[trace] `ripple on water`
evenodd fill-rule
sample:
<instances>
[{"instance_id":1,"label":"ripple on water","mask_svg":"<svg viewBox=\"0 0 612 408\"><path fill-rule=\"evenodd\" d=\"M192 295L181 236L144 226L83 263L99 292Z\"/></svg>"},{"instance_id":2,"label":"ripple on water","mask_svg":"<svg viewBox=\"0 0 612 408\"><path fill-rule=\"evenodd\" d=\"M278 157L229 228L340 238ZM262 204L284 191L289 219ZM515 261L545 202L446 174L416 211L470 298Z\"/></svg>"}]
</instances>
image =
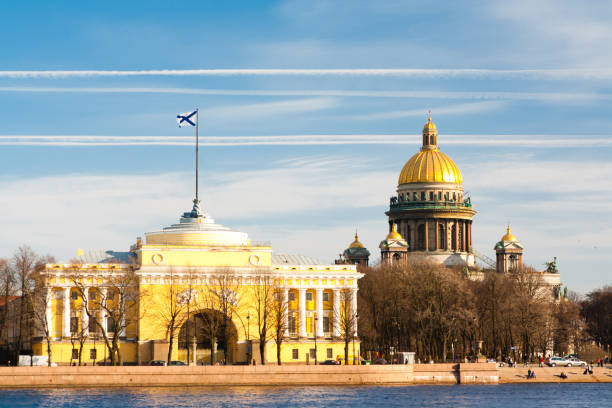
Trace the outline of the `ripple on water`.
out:
<instances>
[{"instance_id":1,"label":"ripple on water","mask_svg":"<svg viewBox=\"0 0 612 408\"><path fill-rule=\"evenodd\" d=\"M195 387L173 388L127 388L107 389L81 388L10 390L0 390L0 407L82 407L107 408L124 407L128 408L157 407L288 407L296 408L317 406L354 408L375 406L394 407L419 407L423 406L440 407L543 407L600 407L609 406L612 399L612 386L608 384L506 384L494 386L490 385L436 386L344 386L323 387L319 386L293 387Z\"/></svg>"}]
</instances>

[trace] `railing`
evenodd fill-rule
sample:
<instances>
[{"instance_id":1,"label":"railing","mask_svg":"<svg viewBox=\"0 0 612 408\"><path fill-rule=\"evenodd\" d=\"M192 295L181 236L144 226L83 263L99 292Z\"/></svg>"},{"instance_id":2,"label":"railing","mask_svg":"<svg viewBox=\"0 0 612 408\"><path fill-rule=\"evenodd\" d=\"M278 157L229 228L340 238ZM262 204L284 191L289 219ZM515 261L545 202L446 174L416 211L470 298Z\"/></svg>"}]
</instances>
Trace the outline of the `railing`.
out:
<instances>
[{"instance_id":1,"label":"railing","mask_svg":"<svg viewBox=\"0 0 612 408\"><path fill-rule=\"evenodd\" d=\"M458 209L467 209L472 207L470 203L454 201L401 201L397 200L397 197L391 197L390 204L390 209Z\"/></svg>"}]
</instances>

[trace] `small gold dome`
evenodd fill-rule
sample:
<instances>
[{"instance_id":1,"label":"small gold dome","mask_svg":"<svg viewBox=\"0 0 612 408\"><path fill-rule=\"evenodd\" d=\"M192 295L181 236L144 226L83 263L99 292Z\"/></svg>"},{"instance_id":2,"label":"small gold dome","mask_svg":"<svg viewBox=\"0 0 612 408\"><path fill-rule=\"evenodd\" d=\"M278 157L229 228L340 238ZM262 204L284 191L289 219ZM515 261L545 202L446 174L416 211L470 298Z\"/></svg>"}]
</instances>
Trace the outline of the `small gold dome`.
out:
<instances>
[{"instance_id":1,"label":"small gold dome","mask_svg":"<svg viewBox=\"0 0 612 408\"><path fill-rule=\"evenodd\" d=\"M363 244L359 242L358 237L357 231L355 234L355 238L353 242L349 245L349 248L364 248L364 246Z\"/></svg>"},{"instance_id":2,"label":"small gold dome","mask_svg":"<svg viewBox=\"0 0 612 408\"><path fill-rule=\"evenodd\" d=\"M394 223L393 222L392 230L388 235L386 239L389 240L391 239L400 240L404 238L397 232L397 225Z\"/></svg>"},{"instance_id":3,"label":"small gold dome","mask_svg":"<svg viewBox=\"0 0 612 408\"><path fill-rule=\"evenodd\" d=\"M431 115L429 115L428 120L423 129L423 145L420 151L411 157L403 167L398 180L398 184L413 183L449 183L462 184L462 176L460 171L456 164L448 156L441 152L437 146L437 130L436 126L431 120Z\"/></svg>"},{"instance_id":4,"label":"small gold dome","mask_svg":"<svg viewBox=\"0 0 612 408\"><path fill-rule=\"evenodd\" d=\"M507 232L501 239L501 241L514 242L518 241L518 240L511 232L509 224L507 227Z\"/></svg>"}]
</instances>

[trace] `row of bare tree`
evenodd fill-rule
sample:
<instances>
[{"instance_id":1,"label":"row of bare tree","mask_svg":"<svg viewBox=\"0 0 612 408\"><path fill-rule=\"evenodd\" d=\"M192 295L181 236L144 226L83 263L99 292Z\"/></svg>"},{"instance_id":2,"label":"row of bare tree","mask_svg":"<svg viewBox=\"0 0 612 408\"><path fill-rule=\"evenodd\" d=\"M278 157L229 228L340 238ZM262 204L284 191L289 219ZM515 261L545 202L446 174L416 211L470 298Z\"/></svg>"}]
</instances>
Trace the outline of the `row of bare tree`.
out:
<instances>
[{"instance_id":1,"label":"row of bare tree","mask_svg":"<svg viewBox=\"0 0 612 408\"><path fill-rule=\"evenodd\" d=\"M478 352L493 358L512 357L516 360L548 354L552 351L560 354L579 349L584 342L594 339L602 344L610 344L612 300L607 301L607 315L602 299L612 299L612 288L608 287L590 294L581 302L576 294L565 294L558 300L552 289L542 281L542 275L525 266L504 275L492 271L478 276L470 276L462 269L451 269L427 262L416 262L400 266L384 266L362 269L366 276L360 280L359 317L359 334L364 349L377 350L388 355L391 350L416 351L418 359L442 361L474 358Z\"/></svg>"}]
</instances>

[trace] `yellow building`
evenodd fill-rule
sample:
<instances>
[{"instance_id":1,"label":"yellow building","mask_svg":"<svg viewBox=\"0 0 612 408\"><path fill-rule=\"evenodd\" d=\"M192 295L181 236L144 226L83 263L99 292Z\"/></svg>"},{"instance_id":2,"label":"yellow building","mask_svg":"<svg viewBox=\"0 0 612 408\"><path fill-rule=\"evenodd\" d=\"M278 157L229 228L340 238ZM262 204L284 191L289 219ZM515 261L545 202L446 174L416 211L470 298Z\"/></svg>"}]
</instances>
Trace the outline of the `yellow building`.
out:
<instances>
[{"instance_id":1,"label":"yellow building","mask_svg":"<svg viewBox=\"0 0 612 408\"><path fill-rule=\"evenodd\" d=\"M359 342L356 338L357 322L357 283L362 274L358 273L355 265L330 265L304 256L273 253L271 245L252 243L246 233L235 231L218 224L199 209L199 200L194 200L193 210L183 214L179 223L144 235L126 252L87 253L66 264L48 264L42 274L49 300L46 313L51 341L52 361L66 365L80 356L85 364L110 360L106 339L117 338L123 363L145 364L153 360L166 360L171 337L172 341L171 359L206 364L222 360L232 363L260 362L259 341L266 341L264 361L276 364L276 339L281 338L281 359L283 363L314 363L343 356L346 341L350 341L349 355L359 354ZM35 355L47 355L46 340L44 335L32 344ZM260 333L264 315L267 316L265 340Z\"/></svg>"}]
</instances>

